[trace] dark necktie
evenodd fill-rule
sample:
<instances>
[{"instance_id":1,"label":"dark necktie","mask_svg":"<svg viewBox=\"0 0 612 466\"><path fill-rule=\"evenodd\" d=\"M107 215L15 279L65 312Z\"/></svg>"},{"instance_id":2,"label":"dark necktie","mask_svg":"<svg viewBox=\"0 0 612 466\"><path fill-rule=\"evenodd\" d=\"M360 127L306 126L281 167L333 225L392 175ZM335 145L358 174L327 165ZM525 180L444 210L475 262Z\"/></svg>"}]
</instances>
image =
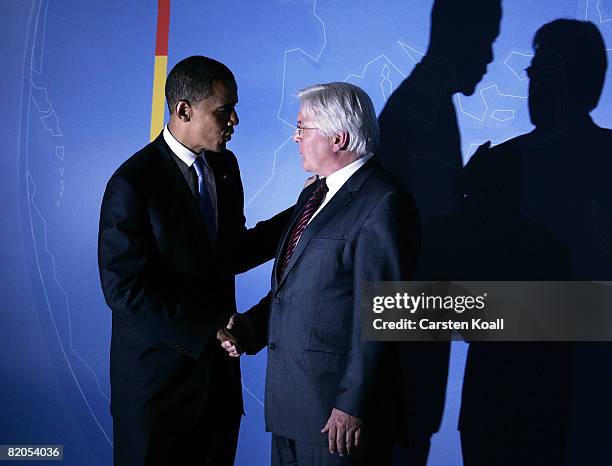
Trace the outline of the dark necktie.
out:
<instances>
[{"instance_id":1,"label":"dark necktie","mask_svg":"<svg viewBox=\"0 0 612 466\"><path fill-rule=\"evenodd\" d=\"M289 240L287 241L279 270L279 277L281 277L286 267L290 260L300 238L308 223L323 201L328 190L325 179L324 177L323 179L319 180L318 184L312 193L296 223L294 225L289 236Z\"/></svg>"},{"instance_id":2,"label":"dark necktie","mask_svg":"<svg viewBox=\"0 0 612 466\"><path fill-rule=\"evenodd\" d=\"M213 245L216 241L217 229L215 214L204 177L204 159L202 154L195 159L194 164L198 180L198 197L200 210L209 233Z\"/></svg>"}]
</instances>

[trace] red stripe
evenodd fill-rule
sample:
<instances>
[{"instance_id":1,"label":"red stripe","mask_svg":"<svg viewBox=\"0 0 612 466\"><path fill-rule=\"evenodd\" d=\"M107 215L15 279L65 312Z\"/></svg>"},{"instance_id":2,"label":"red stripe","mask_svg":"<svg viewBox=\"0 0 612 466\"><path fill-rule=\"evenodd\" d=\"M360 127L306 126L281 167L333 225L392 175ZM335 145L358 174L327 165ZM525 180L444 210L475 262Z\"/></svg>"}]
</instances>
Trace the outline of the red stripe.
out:
<instances>
[{"instance_id":1,"label":"red stripe","mask_svg":"<svg viewBox=\"0 0 612 466\"><path fill-rule=\"evenodd\" d=\"M306 218L302 220L299 225L298 224L293 232L292 237L291 235L292 240L297 236L301 235L301 234L305 227L303 226L307 223L308 219Z\"/></svg>"},{"instance_id":2,"label":"red stripe","mask_svg":"<svg viewBox=\"0 0 612 466\"><path fill-rule=\"evenodd\" d=\"M302 218L306 218L309 214L313 212L319 207L318 203L314 202L306 206L306 207L301 216Z\"/></svg>"},{"instance_id":3,"label":"red stripe","mask_svg":"<svg viewBox=\"0 0 612 466\"><path fill-rule=\"evenodd\" d=\"M294 240L290 243L287 249L287 256L290 256L289 252L291 252L292 253L296 246L298 237L296 236Z\"/></svg>"},{"instance_id":4,"label":"red stripe","mask_svg":"<svg viewBox=\"0 0 612 466\"><path fill-rule=\"evenodd\" d=\"M302 234L303 230L304 230L306 225L310 219L309 217L305 217L296 227L292 235L292 240L296 237Z\"/></svg>"},{"instance_id":5,"label":"red stripe","mask_svg":"<svg viewBox=\"0 0 612 466\"><path fill-rule=\"evenodd\" d=\"M288 256L290 252L292 253L296 246L298 241L299 236L296 236L296 237L292 239L291 243L289 243L287 250L287 254Z\"/></svg>"},{"instance_id":6,"label":"red stripe","mask_svg":"<svg viewBox=\"0 0 612 466\"><path fill-rule=\"evenodd\" d=\"M170 11L170 0L158 0L157 32L156 35L156 48L155 55L168 56L169 25Z\"/></svg>"}]
</instances>

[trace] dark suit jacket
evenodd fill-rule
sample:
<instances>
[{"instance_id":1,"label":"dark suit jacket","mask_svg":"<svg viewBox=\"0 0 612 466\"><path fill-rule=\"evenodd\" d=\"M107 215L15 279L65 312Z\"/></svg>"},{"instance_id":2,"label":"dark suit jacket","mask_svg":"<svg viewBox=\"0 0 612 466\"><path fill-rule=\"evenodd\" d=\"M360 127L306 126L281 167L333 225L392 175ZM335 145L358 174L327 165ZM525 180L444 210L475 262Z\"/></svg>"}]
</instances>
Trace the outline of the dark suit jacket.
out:
<instances>
[{"instance_id":1,"label":"dark suit jacket","mask_svg":"<svg viewBox=\"0 0 612 466\"><path fill-rule=\"evenodd\" d=\"M419 220L412 198L401 190L374 159L357 170L306 228L282 276L278 280L276 271L291 227L287 228L277 251L271 293L249 312L260 334L267 336L268 356L265 397L265 415L267 430L292 439L327 446L327 434L320 434L334 407L364 420L371 440L395 427L390 422L398 408L397 358L391 345L381 342L361 342L360 293L364 281L387 280L408 280L413 272L419 243ZM297 204L292 224L297 220L313 189L311 187L302 192Z\"/></svg>"},{"instance_id":2,"label":"dark suit jacket","mask_svg":"<svg viewBox=\"0 0 612 466\"><path fill-rule=\"evenodd\" d=\"M236 157L229 151L208 156L215 177L218 202L218 243L213 248L195 198L180 171L168 146L161 136L128 159L113 175L107 185L101 208L98 251L101 282L106 301L113 312L111 354L111 412L116 419L144 429L167 430L188 429L198 420L211 386L221 384L224 388L216 391L226 393L236 410L242 410L239 365L215 354L219 349L215 336L223 314L236 311L234 274L246 270L271 258L281 233L292 213L288 210L250 230L246 230L243 212L243 191ZM234 380L212 380L213 362L226 365L216 372L229 374Z\"/></svg>"}]
</instances>

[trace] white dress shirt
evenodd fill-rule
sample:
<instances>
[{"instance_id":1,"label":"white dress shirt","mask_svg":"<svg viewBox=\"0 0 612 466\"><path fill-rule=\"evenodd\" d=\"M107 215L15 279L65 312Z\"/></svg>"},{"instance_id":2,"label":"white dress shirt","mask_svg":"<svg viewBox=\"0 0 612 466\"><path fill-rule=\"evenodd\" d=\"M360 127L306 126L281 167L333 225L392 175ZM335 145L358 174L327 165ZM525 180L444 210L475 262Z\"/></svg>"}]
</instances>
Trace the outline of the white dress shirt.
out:
<instances>
[{"instance_id":1,"label":"white dress shirt","mask_svg":"<svg viewBox=\"0 0 612 466\"><path fill-rule=\"evenodd\" d=\"M173 136L166 124L163 131L163 137L165 141L175 155L190 168L191 168L197 157L202 157L204 164L204 172L203 174L205 185L209 195L215 216L215 222L218 226L217 196L216 191L216 185L213 172L206 160L203 153L199 155L189 149L182 144Z\"/></svg>"}]
</instances>

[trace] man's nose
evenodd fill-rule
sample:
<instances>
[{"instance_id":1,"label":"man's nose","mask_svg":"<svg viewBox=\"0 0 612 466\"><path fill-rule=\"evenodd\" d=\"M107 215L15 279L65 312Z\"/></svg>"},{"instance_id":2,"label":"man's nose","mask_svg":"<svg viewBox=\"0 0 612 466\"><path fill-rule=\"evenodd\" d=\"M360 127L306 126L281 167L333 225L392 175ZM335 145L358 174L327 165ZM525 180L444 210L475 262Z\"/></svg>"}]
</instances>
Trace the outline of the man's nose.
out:
<instances>
[{"instance_id":1,"label":"man's nose","mask_svg":"<svg viewBox=\"0 0 612 466\"><path fill-rule=\"evenodd\" d=\"M494 59L493 50L493 44L491 44L487 47L486 52L485 58L486 60L485 62L488 66L488 64L492 63L493 59Z\"/></svg>"},{"instance_id":2,"label":"man's nose","mask_svg":"<svg viewBox=\"0 0 612 466\"><path fill-rule=\"evenodd\" d=\"M232 126L237 126L239 123L239 118L237 114L236 110L233 110L230 116L230 120L229 120Z\"/></svg>"},{"instance_id":3,"label":"man's nose","mask_svg":"<svg viewBox=\"0 0 612 466\"><path fill-rule=\"evenodd\" d=\"M300 142L300 138L297 133L297 131L293 134L292 138L294 141L294 142L298 143Z\"/></svg>"}]
</instances>

